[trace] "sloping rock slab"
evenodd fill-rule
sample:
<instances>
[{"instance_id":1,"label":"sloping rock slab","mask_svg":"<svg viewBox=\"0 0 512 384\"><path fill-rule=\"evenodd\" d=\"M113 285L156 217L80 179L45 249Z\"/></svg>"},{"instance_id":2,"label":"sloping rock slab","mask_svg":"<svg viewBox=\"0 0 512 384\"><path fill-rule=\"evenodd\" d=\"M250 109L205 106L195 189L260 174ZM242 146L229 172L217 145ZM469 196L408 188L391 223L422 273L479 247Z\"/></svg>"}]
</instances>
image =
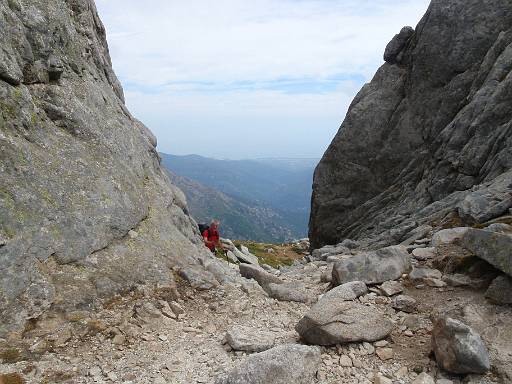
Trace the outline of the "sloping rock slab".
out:
<instances>
[{"instance_id":1,"label":"sloping rock slab","mask_svg":"<svg viewBox=\"0 0 512 384\"><path fill-rule=\"evenodd\" d=\"M342 261L336 263L333 268L332 283L338 285L352 281L362 281L368 284L378 284L390 280L398 279L404 273L408 272L411 268L410 257L405 247L399 246L393 246L374 251L363 253Z\"/></svg>"},{"instance_id":2,"label":"sloping rock slab","mask_svg":"<svg viewBox=\"0 0 512 384\"><path fill-rule=\"evenodd\" d=\"M469 229L462 238L461 241L462 246L474 254L510 276L512 276L512 236L507 234L493 232L485 230L473 229Z\"/></svg>"},{"instance_id":3,"label":"sloping rock slab","mask_svg":"<svg viewBox=\"0 0 512 384\"><path fill-rule=\"evenodd\" d=\"M435 320L432 336L432 343L437 362L441 367L447 371L458 374L477 373L486 373L490 368L490 364L488 352L480 336L468 326L460 321L449 317L442 317Z\"/></svg>"},{"instance_id":4,"label":"sloping rock slab","mask_svg":"<svg viewBox=\"0 0 512 384\"><path fill-rule=\"evenodd\" d=\"M242 326L235 326L227 331L225 338L225 340L234 350L250 352L261 352L269 349L273 347L275 340L274 334L266 331Z\"/></svg>"},{"instance_id":5,"label":"sloping rock slab","mask_svg":"<svg viewBox=\"0 0 512 384\"><path fill-rule=\"evenodd\" d=\"M249 264L240 264L239 269L240 269L240 273L243 277L256 280L263 289L268 292L269 288L269 284L281 284L284 282L276 276L266 271L261 267Z\"/></svg>"},{"instance_id":6,"label":"sloping rock slab","mask_svg":"<svg viewBox=\"0 0 512 384\"><path fill-rule=\"evenodd\" d=\"M319 300L306 314L299 322L295 328L303 340L312 344L329 346L339 344L364 341L371 342L382 339L389 335L393 328L393 324L376 309L351 301L342 301L327 298Z\"/></svg>"},{"instance_id":7,"label":"sloping rock slab","mask_svg":"<svg viewBox=\"0 0 512 384\"><path fill-rule=\"evenodd\" d=\"M291 383L298 384L311 384L315 382L315 378L321 359L320 349L313 347L300 345L288 344L278 346L264 352L251 355L243 362L224 377L220 377L214 382L217 384L287 384Z\"/></svg>"}]
</instances>

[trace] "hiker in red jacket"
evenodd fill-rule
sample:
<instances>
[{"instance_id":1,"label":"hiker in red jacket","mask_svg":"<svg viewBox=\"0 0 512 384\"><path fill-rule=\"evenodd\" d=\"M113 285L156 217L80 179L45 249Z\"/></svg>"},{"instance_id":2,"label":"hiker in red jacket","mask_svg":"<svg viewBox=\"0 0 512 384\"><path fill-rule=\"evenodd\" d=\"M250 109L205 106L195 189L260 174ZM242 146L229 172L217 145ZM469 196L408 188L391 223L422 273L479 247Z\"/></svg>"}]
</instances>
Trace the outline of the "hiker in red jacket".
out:
<instances>
[{"instance_id":1,"label":"hiker in red jacket","mask_svg":"<svg viewBox=\"0 0 512 384\"><path fill-rule=\"evenodd\" d=\"M224 249L220 241L220 236L218 230L220 223L218 220L212 220L212 221L208 229L204 230L202 234L205 244L214 254L217 247L222 250Z\"/></svg>"}]
</instances>

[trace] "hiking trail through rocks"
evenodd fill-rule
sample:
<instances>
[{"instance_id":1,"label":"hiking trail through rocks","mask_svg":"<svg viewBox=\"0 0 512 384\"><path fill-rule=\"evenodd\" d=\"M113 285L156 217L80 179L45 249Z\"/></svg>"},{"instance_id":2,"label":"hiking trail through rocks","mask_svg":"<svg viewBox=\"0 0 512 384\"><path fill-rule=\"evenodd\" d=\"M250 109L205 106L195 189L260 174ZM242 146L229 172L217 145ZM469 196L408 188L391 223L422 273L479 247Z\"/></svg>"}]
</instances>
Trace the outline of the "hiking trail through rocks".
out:
<instances>
[{"instance_id":1,"label":"hiking trail through rocks","mask_svg":"<svg viewBox=\"0 0 512 384\"><path fill-rule=\"evenodd\" d=\"M310 303L275 300L255 280L242 278L207 291L194 291L186 281L178 279L178 285L170 291L142 286L105 304L104 309L91 318L74 313L74 322L63 322L56 318L47 320L26 331L24 345L17 345L20 361L0 364L0 372L21 374L28 383L174 383L179 384L253 382L231 380L227 376L233 369L260 354L248 352L304 344L295 328L298 323L322 295L327 300L356 304L382 316L393 325L389 336L373 342L358 342L321 347L308 347L318 350L320 364L312 368L314 376L309 383L425 383L423 372L443 384L442 378L459 384L463 378L440 370L431 353L432 317L434 313L463 311L477 328L489 348L493 370L485 375L463 381L471 383L499 383L511 368L510 346L512 331L502 326L512 319L512 308L494 306L486 300L483 291L470 286L455 287L447 286L437 287L411 280L405 275L392 284L401 286L400 295L408 297L418 305L411 310L395 310L397 296L388 297L388 281L381 290L375 285L342 299L338 290L348 292L343 285L325 295L332 287L329 282L322 282L322 276L334 263L307 256L303 262L276 270L268 267L271 274L282 281L281 285L301 287L311 299ZM413 265L431 268L432 261L418 261L410 254ZM342 257L350 259L365 251L357 249ZM260 361L254 369L261 373L267 368ZM495 344L498 334L502 344ZM239 265L230 264L235 272ZM51 333L51 341L44 337ZM269 383L280 382L273 378Z\"/></svg>"}]
</instances>

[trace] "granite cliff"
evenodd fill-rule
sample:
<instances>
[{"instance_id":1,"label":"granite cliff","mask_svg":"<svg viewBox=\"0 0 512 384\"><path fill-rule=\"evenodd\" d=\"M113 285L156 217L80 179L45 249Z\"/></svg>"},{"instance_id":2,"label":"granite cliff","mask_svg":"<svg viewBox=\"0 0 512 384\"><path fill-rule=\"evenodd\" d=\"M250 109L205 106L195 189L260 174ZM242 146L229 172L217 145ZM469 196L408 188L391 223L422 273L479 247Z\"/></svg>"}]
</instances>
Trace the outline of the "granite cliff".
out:
<instances>
[{"instance_id":1,"label":"granite cliff","mask_svg":"<svg viewBox=\"0 0 512 384\"><path fill-rule=\"evenodd\" d=\"M310 237L313 248L338 243L347 238L365 240L374 244L385 245L404 240L410 231L421 225L438 226L450 221L454 224L480 223L506 213L512 204L511 175L507 172L512 166L511 118L512 62L512 3L496 0L434 0L415 30L405 26L387 46L384 56L386 63L379 69L370 83L364 86L353 101L342 125L315 171L310 222Z\"/></svg>"},{"instance_id":2,"label":"granite cliff","mask_svg":"<svg viewBox=\"0 0 512 384\"><path fill-rule=\"evenodd\" d=\"M177 273L199 288L210 288L229 276L203 246L194 221L188 216L184 195L172 185L160 165L155 136L129 113L124 103L123 91L112 69L104 29L92 0L10 0L0 2L0 213L0 335L17 335L28 321L42 320L49 312L63 317L74 310L93 310L100 300L131 289L139 283L171 288Z\"/></svg>"}]
</instances>

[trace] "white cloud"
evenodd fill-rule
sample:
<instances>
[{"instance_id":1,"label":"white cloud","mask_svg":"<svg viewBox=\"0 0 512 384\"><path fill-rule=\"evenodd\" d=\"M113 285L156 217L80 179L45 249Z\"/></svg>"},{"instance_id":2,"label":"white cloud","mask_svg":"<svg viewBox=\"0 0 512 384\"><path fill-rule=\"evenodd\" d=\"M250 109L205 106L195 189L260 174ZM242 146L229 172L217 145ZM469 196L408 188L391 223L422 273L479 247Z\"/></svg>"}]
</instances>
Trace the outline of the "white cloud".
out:
<instances>
[{"instance_id":1,"label":"white cloud","mask_svg":"<svg viewBox=\"0 0 512 384\"><path fill-rule=\"evenodd\" d=\"M286 149L288 136L298 141L296 155L308 152L311 146L311 136L320 130L322 137L311 151L319 156L332 138L350 101L359 87L362 79L369 79L380 64L385 45L403 25L415 25L428 6L428 0L250 0L185 1L171 0L128 1L124 0L96 0L100 14L107 28L107 35L115 69L125 87L128 104L136 116L149 125L160 139L160 150L177 153L187 151L219 156L215 149L199 146L194 151L194 136L210 121L216 121L218 136L239 138L235 157L259 156L262 150L243 140L246 136L240 123L244 118L266 122L268 126L259 129L261 135L273 135L284 140L268 146L268 152ZM278 88L282 79L306 83L293 92ZM312 83L326 81L331 85L321 92L310 89ZM301 117L310 123L309 130L297 127L296 120ZM298 131L310 132L301 139L297 137ZM314 122L315 118L323 125L319 128ZM238 89L240 84L246 84L248 88Z\"/></svg>"}]
</instances>

